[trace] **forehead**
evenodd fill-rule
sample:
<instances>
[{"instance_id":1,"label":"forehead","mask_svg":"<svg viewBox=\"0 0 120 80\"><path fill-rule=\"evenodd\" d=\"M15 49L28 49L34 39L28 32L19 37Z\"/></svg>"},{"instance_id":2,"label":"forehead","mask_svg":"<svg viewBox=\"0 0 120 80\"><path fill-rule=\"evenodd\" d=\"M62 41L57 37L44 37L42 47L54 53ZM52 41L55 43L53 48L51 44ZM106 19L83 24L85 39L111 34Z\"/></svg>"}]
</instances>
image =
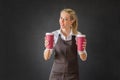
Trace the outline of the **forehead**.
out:
<instances>
[{"instance_id":1,"label":"forehead","mask_svg":"<svg viewBox=\"0 0 120 80\"><path fill-rule=\"evenodd\" d=\"M70 14L64 11L63 10L60 14L60 16L67 17L65 18L70 18Z\"/></svg>"}]
</instances>

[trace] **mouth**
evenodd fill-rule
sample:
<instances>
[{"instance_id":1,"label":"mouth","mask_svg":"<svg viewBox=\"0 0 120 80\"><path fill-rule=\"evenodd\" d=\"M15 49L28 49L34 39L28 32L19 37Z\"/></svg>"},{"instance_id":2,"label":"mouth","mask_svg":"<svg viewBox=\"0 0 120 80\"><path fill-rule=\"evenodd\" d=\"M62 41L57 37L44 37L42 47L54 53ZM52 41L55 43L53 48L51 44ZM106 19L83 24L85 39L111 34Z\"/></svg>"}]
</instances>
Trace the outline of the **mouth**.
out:
<instances>
[{"instance_id":1,"label":"mouth","mask_svg":"<svg viewBox=\"0 0 120 80\"><path fill-rule=\"evenodd\" d=\"M65 25L61 23L60 26L64 26Z\"/></svg>"}]
</instances>

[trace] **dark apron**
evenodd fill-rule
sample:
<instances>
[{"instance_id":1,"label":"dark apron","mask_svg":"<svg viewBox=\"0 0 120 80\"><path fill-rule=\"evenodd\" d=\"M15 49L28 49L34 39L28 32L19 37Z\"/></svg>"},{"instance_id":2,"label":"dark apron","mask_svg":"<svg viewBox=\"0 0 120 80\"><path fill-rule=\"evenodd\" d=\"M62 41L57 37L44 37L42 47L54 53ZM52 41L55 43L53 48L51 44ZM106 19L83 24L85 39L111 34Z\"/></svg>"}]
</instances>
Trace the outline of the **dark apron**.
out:
<instances>
[{"instance_id":1,"label":"dark apron","mask_svg":"<svg viewBox=\"0 0 120 80\"><path fill-rule=\"evenodd\" d=\"M79 72L78 67L77 52L77 48L76 43L75 36L72 36L72 40L66 41L62 40L60 35L59 34L58 40L54 48L54 52L55 52L54 56L54 60L52 68L50 75L49 80L79 80Z\"/></svg>"}]
</instances>

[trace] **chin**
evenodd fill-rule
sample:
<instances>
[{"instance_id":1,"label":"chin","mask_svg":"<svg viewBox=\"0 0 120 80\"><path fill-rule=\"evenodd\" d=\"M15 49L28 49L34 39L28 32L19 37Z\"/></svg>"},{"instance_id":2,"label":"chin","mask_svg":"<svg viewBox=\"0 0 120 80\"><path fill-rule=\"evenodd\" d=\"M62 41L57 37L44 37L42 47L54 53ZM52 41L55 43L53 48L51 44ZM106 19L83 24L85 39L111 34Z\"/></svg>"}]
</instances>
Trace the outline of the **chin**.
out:
<instances>
[{"instance_id":1,"label":"chin","mask_svg":"<svg viewBox=\"0 0 120 80\"><path fill-rule=\"evenodd\" d=\"M65 29L65 27L63 26L61 26L61 29Z\"/></svg>"},{"instance_id":2,"label":"chin","mask_svg":"<svg viewBox=\"0 0 120 80\"><path fill-rule=\"evenodd\" d=\"M65 30L65 28L61 28L61 30Z\"/></svg>"}]
</instances>

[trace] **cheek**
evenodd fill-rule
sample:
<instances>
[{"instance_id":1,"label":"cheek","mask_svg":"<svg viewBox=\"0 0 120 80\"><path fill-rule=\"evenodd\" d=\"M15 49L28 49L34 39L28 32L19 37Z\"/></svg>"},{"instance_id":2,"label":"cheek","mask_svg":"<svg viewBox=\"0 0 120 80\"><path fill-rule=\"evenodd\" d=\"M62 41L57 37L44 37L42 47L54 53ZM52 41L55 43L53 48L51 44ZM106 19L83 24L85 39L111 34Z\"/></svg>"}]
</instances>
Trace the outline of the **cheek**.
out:
<instances>
[{"instance_id":1,"label":"cheek","mask_svg":"<svg viewBox=\"0 0 120 80\"><path fill-rule=\"evenodd\" d=\"M72 24L70 22L66 22L66 23L68 26Z\"/></svg>"},{"instance_id":2,"label":"cheek","mask_svg":"<svg viewBox=\"0 0 120 80\"><path fill-rule=\"evenodd\" d=\"M61 19L59 19L59 22L61 22Z\"/></svg>"},{"instance_id":3,"label":"cheek","mask_svg":"<svg viewBox=\"0 0 120 80\"><path fill-rule=\"evenodd\" d=\"M61 23L61 20L59 18L59 23Z\"/></svg>"}]
</instances>

